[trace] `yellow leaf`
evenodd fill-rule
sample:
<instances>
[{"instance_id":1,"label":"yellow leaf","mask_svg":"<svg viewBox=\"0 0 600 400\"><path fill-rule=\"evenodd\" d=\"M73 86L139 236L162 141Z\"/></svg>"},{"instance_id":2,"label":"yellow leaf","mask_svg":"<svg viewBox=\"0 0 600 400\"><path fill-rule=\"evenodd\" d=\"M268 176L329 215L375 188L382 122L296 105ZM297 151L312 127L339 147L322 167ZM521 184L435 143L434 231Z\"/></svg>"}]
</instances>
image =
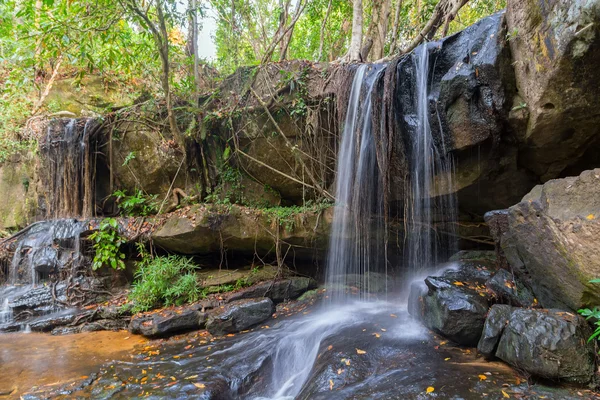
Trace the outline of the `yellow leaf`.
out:
<instances>
[{"instance_id":1,"label":"yellow leaf","mask_svg":"<svg viewBox=\"0 0 600 400\"><path fill-rule=\"evenodd\" d=\"M510 398L510 397L504 390L500 391L502 392L504 398Z\"/></svg>"},{"instance_id":2,"label":"yellow leaf","mask_svg":"<svg viewBox=\"0 0 600 400\"><path fill-rule=\"evenodd\" d=\"M337 370L337 374L340 375L342 374L343 370L343 368L342 370L341 368Z\"/></svg>"},{"instance_id":3,"label":"yellow leaf","mask_svg":"<svg viewBox=\"0 0 600 400\"><path fill-rule=\"evenodd\" d=\"M451 359L450 357L446 358L445 357L444 361L447 361Z\"/></svg>"},{"instance_id":4,"label":"yellow leaf","mask_svg":"<svg viewBox=\"0 0 600 400\"><path fill-rule=\"evenodd\" d=\"M187 380L189 380L194 379L198 377L198 375L193 375L188 377L184 378Z\"/></svg>"},{"instance_id":5,"label":"yellow leaf","mask_svg":"<svg viewBox=\"0 0 600 400\"><path fill-rule=\"evenodd\" d=\"M435 388L434 390L434 387L431 386L427 387L426 392L426 393L430 393L434 392Z\"/></svg>"},{"instance_id":6,"label":"yellow leaf","mask_svg":"<svg viewBox=\"0 0 600 400\"><path fill-rule=\"evenodd\" d=\"M356 348L356 350L357 354L362 355L367 353L366 351Z\"/></svg>"},{"instance_id":7,"label":"yellow leaf","mask_svg":"<svg viewBox=\"0 0 600 400\"><path fill-rule=\"evenodd\" d=\"M332 350L333 346L331 345L329 345L327 349L328 350Z\"/></svg>"},{"instance_id":8,"label":"yellow leaf","mask_svg":"<svg viewBox=\"0 0 600 400\"><path fill-rule=\"evenodd\" d=\"M194 386L200 389L204 389L205 388L205 384L199 383L194 383Z\"/></svg>"},{"instance_id":9,"label":"yellow leaf","mask_svg":"<svg viewBox=\"0 0 600 400\"><path fill-rule=\"evenodd\" d=\"M484 375L478 375L479 379L482 380L482 381L487 379L488 378Z\"/></svg>"},{"instance_id":10,"label":"yellow leaf","mask_svg":"<svg viewBox=\"0 0 600 400\"><path fill-rule=\"evenodd\" d=\"M457 281L453 282L454 285L459 286L464 286L464 285L463 283L459 281Z\"/></svg>"},{"instance_id":11,"label":"yellow leaf","mask_svg":"<svg viewBox=\"0 0 600 400\"><path fill-rule=\"evenodd\" d=\"M329 386L330 390L332 390L334 386L334 384L333 380L330 379L329 382Z\"/></svg>"},{"instance_id":12,"label":"yellow leaf","mask_svg":"<svg viewBox=\"0 0 600 400\"><path fill-rule=\"evenodd\" d=\"M381 335L378 333L373 333L373 334L376 338L380 338Z\"/></svg>"},{"instance_id":13,"label":"yellow leaf","mask_svg":"<svg viewBox=\"0 0 600 400\"><path fill-rule=\"evenodd\" d=\"M595 218L594 214L589 214L586 218L587 220L591 220L595 219Z\"/></svg>"}]
</instances>

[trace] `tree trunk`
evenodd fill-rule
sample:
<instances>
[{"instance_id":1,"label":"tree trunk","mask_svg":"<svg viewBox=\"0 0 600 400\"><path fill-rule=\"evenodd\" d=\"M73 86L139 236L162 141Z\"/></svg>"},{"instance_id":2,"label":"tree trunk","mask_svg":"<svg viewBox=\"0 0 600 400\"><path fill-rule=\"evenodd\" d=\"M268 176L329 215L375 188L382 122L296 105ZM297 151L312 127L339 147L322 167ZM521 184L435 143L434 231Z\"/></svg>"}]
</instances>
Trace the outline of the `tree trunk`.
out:
<instances>
[{"instance_id":1,"label":"tree trunk","mask_svg":"<svg viewBox=\"0 0 600 400\"><path fill-rule=\"evenodd\" d=\"M351 40L349 49L348 54L349 61L361 61L361 52L363 32L363 7L362 0L353 0L353 14L352 29Z\"/></svg>"},{"instance_id":2,"label":"tree trunk","mask_svg":"<svg viewBox=\"0 0 600 400\"><path fill-rule=\"evenodd\" d=\"M325 35L325 30L328 19L331 11L332 3L333 0L329 0L328 5L328 6L325 17L322 23L320 31L320 41L317 60L320 61L322 60Z\"/></svg>"},{"instance_id":3,"label":"tree trunk","mask_svg":"<svg viewBox=\"0 0 600 400\"><path fill-rule=\"evenodd\" d=\"M403 0L397 0L395 12L394 23L392 31L392 41L389 50L389 54L395 54L397 50L397 44L399 28L400 16L402 9Z\"/></svg>"},{"instance_id":4,"label":"tree trunk","mask_svg":"<svg viewBox=\"0 0 600 400\"><path fill-rule=\"evenodd\" d=\"M372 12L373 15L371 23L369 27L367 37L371 39L372 43L371 51L362 55L365 60L366 54L370 54L369 61L378 60L384 57L384 52L389 25L390 6L391 0L382 0L374 2Z\"/></svg>"}]
</instances>

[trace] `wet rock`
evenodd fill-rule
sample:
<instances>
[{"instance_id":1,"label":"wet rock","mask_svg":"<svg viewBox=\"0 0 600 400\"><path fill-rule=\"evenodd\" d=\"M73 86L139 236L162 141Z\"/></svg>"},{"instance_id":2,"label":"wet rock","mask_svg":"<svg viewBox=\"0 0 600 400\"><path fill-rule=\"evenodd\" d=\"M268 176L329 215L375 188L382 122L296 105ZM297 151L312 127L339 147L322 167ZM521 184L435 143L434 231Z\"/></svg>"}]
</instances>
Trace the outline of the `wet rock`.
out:
<instances>
[{"instance_id":1,"label":"wet rock","mask_svg":"<svg viewBox=\"0 0 600 400\"><path fill-rule=\"evenodd\" d=\"M251 299L237 300L220 307L210 312L206 324L206 328L212 335L222 335L228 333L235 333L249 328L270 318L274 310L274 302L269 298L264 298L260 299Z\"/></svg>"},{"instance_id":2,"label":"wet rock","mask_svg":"<svg viewBox=\"0 0 600 400\"><path fill-rule=\"evenodd\" d=\"M510 208L508 217L509 227L508 232L503 236L502 245L508 260L515 273L531 288L542 306L575 310L583 306L600 304L600 292L597 284L589 283L590 280L600 276L600 249L597 244L600 233L600 169L583 172L580 176L548 181L542 186L537 187L518 204Z\"/></svg>"},{"instance_id":3,"label":"wet rock","mask_svg":"<svg viewBox=\"0 0 600 400\"><path fill-rule=\"evenodd\" d=\"M27 324L32 331L44 332L48 332L58 327L66 326L84 318L91 316L94 310L85 310L69 309L41 316L27 321Z\"/></svg>"},{"instance_id":4,"label":"wet rock","mask_svg":"<svg viewBox=\"0 0 600 400\"><path fill-rule=\"evenodd\" d=\"M506 305L497 305L492 306L489 311L485 322L483 331L477 347L478 352L482 354L487 358L492 358L495 354L499 340L509 320L513 307Z\"/></svg>"},{"instance_id":5,"label":"wet rock","mask_svg":"<svg viewBox=\"0 0 600 400\"><path fill-rule=\"evenodd\" d=\"M279 303L286 300L295 299L307 291L317 287L315 279L304 277L290 277L292 278L281 280L264 282L241 290L233 293L227 298L227 302L243 299L266 297L270 298L275 303Z\"/></svg>"},{"instance_id":6,"label":"wet rock","mask_svg":"<svg viewBox=\"0 0 600 400\"><path fill-rule=\"evenodd\" d=\"M518 307L529 307L535 305L535 299L530 289L525 286L519 279L514 279L511 273L504 269L500 269L485 283L486 287L494 293L498 302Z\"/></svg>"},{"instance_id":7,"label":"wet rock","mask_svg":"<svg viewBox=\"0 0 600 400\"><path fill-rule=\"evenodd\" d=\"M503 236L508 230L508 209L504 210L498 210L490 211L484 214L484 220L488 226L495 245L496 259L498 268L508 268L508 263L502 247L501 242Z\"/></svg>"},{"instance_id":8,"label":"wet rock","mask_svg":"<svg viewBox=\"0 0 600 400\"><path fill-rule=\"evenodd\" d=\"M440 276L430 276L425 279L426 291L418 281L412 284L409 299L408 309L412 316L422 321L424 325L459 344L470 346L476 346L480 338L487 314L489 301L484 284L491 274L486 263L463 262L458 268L445 270Z\"/></svg>"},{"instance_id":9,"label":"wet rock","mask_svg":"<svg viewBox=\"0 0 600 400\"><path fill-rule=\"evenodd\" d=\"M588 383L594 376L594 345L586 341L591 331L585 320L578 315L558 310L540 310L516 309L511 313L509 321L502 335L496 352L496 356L517 368L523 369L533 375L548 379L580 383Z\"/></svg>"},{"instance_id":10,"label":"wet rock","mask_svg":"<svg viewBox=\"0 0 600 400\"><path fill-rule=\"evenodd\" d=\"M202 329L206 320L206 314L200 311L200 305L193 305L189 306L179 307L159 310L154 312L139 314L133 316L129 325L129 329L132 333L150 337L162 337L181 332L193 330Z\"/></svg>"},{"instance_id":11,"label":"wet rock","mask_svg":"<svg viewBox=\"0 0 600 400\"><path fill-rule=\"evenodd\" d=\"M496 254L494 251L484 250L462 250L451 256L449 259L450 262L463 261L473 260L476 261L496 261Z\"/></svg>"}]
</instances>

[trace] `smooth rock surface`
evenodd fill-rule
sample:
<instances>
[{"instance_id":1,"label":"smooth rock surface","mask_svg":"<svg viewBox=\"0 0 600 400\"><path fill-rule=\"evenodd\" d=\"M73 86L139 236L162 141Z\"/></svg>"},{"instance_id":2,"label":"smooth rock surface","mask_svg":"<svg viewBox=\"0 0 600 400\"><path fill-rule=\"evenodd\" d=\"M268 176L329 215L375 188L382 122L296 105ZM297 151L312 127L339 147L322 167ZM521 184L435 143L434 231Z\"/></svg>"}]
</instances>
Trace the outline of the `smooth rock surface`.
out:
<instances>
[{"instance_id":1,"label":"smooth rock surface","mask_svg":"<svg viewBox=\"0 0 600 400\"><path fill-rule=\"evenodd\" d=\"M200 305L192 305L182 307L170 308L148 313L134 315L130 321L129 329L132 333L139 334L149 337L156 337L167 336L174 333L204 328L203 327L206 320L206 314L199 311Z\"/></svg>"},{"instance_id":2,"label":"smooth rock surface","mask_svg":"<svg viewBox=\"0 0 600 400\"><path fill-rule=\"evenodd\" d=\"M309 290L317 287L316 282L312 278L302 277L291 277L287 279L264 282L241 290L233 293L227 298L227 302L231 302L242 299L266 297L270 298L275 303L279 303L288 300L297 298L305 292Z\"/></svg>"},{"instance_id":3,"label":"smooth rock surface","mask_svg":"<svg viewBox=\"0 0 600 400\"><path fill-rule=\"evenodd\" d=\"M511 273L504 269L500 269L485 283L486 287L495 294L497 302L518 307L529 307L535 305L535 298L530 289L525 286L519 279L515 279Z\"/></svg>"},{"instance_id":4,"label":"smooth rock surface","mask_svg":"<svg viewBox=\"0 0 600 400\"><path fill-rule=\"evenodd\" d=\"M275 310L273 301L268 298L262 298L260 299L249 299L237 300L215 309L209 313L206 328L212 335L223 335L227 333L235 333L247 329L268 319Z\"/></svg>"}]
</instances>

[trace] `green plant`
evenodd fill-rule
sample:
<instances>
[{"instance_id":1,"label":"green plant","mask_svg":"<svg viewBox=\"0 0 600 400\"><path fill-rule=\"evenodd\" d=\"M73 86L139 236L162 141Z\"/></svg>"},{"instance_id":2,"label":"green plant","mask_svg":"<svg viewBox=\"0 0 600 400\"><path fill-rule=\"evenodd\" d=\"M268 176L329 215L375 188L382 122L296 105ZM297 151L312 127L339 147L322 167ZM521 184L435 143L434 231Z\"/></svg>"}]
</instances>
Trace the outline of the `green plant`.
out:
<instances>
[{"instance_id":1,"label":"green plant","mask_svg":"<svg viewBox=\"0 0 600 400\"><path fill-rule=\"evenodd\" d=\"M123 215L130 216L138 215L141 216L146 216L154 214L157 212L156 201L156 195L152 196L147 196L139 189L132 195L128 195L125 190L118 190L113 193L113 195L116 199L119 210Z\"/></svg>"},{"instance_id":2,"label":"green plant","mask_svg":"<svg viewBox=\"0 0 600 400\"><path fill-rule=\"evenodd\" d=\"M135 153L134 151L130 151L126 156L122 165L123 166L127 166L130 162L132 160L136 158Z\"/></svg>"},{"instance_id":3,"label":"green plant","mask_svg":"<svg viewBox=\"0 0 600 400\"><path fill-rule=\"evenodd\" d=\"M129 299L132 303L132 312L146 311L153 308L163 306L180 305L184 303L197 301L202 293L196 279L195 267L190 258L173 255L171 256L151 258L147 255L138 264L138 268L135 274L135 279Z\"/></svg>"},{"instance_id":4,"label":"green plant","mask_svg":"<svg viewBox=\"0 0 600 400\"><path fill-rule=\"evenodd\" d=\"M587 308L583 309L578 309L578 313L587 318L585 320L594 320L594 324L596 327L592 335L588 338L588 342L600 336L600 310L597 306L592 309ZM595 279L588 281L591 283L600 283L600 279Z\"/></svg>"},{"instance_id":5,"label":"green plant","mask_svg":"<svg viewBox=\"0 0 600 400\"><path fill-rule=\"evenodd\" d=\"M118 222L113 218L107 218L101 221L98 230L94 231L89 237L93 242L93 248L95 252L93 260L92 268L96 270L104 266L109 266L116 270L125 269L124 261L125 255L121 250L121 246L125 241L118 232Z\"/></svg>"}]
</instances>

